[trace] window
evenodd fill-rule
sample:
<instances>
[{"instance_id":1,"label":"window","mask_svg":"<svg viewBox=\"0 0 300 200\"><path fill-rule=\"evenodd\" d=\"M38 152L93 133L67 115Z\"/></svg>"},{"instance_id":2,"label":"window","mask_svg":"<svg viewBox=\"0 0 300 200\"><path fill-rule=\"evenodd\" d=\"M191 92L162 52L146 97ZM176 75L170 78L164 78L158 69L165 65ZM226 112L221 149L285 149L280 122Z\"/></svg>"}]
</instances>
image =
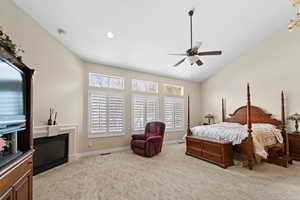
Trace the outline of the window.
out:
<instances>
[{"instance_id":1,"label":"window","mask_svg":"<svg viewBox=\"0 0 300 200\"><path fill-rule=\"evenodd\" d=\"M89 92L89 137L102 137L109 136L124 135L124 95L119 93L103 92L93 92Z\"/></svg>"},{"instance_id":2,"label":"window","mask_svg":"<svg viewBox=\"0 0 300 200\"><path fill-rule=\"evenodd\" d=\"M158 83L150 81L138 80L133 79L132 82L132 89L135 91L141 92L154 93L158 93Z\"/></svg>"},{"instance_id":3,"label":"window","mask_svg":"<svg viewBox=\"0 0 300 200\"><path fill-rule=\"evenodd\" d=\"M134 131L144 130L145 124L148 122L152 121L159 120L159 97L155 96L147 96L137 95L133 95L132 103L133 117L133 127Z\"/></svg>"},{"instance_id":4,"label":"window","mask_svg":"<svg viewBox=\"0 0 300 200\"><path fill-rule=\"evenodd\" d=\"M170 95L183 96L184 94L184 87L180 86L172 85L168 84L164 84L164 89L166 94Z\"/></svg>"},{"instance_id":5,"label":"window","mask_svg":"<svg viewBox=\"0 0 300 200\"><path fill-rule=\"evenodd\" d=\"M122 77L110 76L99 74L93 73L89 73L89 86L94 87L102 88L119 89L124 89L124 80Z\"/></svg>"},{"instance_id":6,"label":"window","mask_svg":"<svg viewBox=\"0 0 300 200\"><path fill-rule=\"evenodd\" d=\"M165 97L164 104L164 116L167 130L175 130L173 131L180 130L184 130L184 100L183 98Z\"/></svg>"}]
</instances>

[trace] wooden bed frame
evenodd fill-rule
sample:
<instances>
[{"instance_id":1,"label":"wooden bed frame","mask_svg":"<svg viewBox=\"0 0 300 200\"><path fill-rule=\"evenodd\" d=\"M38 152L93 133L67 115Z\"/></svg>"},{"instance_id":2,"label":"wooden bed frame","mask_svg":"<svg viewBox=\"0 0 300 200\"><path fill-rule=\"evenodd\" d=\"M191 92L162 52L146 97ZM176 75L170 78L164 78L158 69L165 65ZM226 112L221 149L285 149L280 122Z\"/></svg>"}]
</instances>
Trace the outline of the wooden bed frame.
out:
<instances>
[{"instance_id":1,"label":"wooden bed frame","mask_svg":"<svg viewBox=\"0 0 300 200\"><path fill-rule=\"evenodd\" d=\"M282 135L284 139L284 145L275 145L270 147L269 150L268 162L279 165L284 167L288 167L288 163L292 163L292 162L289 156L288 140L288 136L285 129L285 111L284 94L285 93L281 92L281 121L274 119L271 114L267 114L260 108L255 106L251 106L250 93L250 88L248 83L247 88L247 105L239 108L232 114L228 115L231 117L227 118L225 116L225 108L224 99L222 99L222 122L230 122L239 123L244 125L247 124L249 136L240 144L234 145L233 150L234 156L239 158L246 162L249 169L253 169L256 162L252 134L252 123L268 123L274 125L281 130ZM189 96L188 99L188 116L187 141L187 150L189 147L189 140L193 138L192 133L190 127L190 107ZM198 157L197 155L194 157ZM186 154L190 155L189 153Z\"/></svg>"}]
</instances>

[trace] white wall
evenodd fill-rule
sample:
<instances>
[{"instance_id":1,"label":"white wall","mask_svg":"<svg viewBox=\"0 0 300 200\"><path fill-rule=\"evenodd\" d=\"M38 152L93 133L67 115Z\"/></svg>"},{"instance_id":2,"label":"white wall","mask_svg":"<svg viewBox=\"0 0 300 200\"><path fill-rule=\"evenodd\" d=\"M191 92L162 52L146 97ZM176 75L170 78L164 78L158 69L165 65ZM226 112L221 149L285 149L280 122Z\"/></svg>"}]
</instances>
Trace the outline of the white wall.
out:
<instances>
[{"instance_id":1,"label":"white wall","mask_svg":"<svg viewBox=\"0 0 300 200\"><path fill-rule=\"evenodd\" d=\"M287 113L289 115L300 111L300 91L299 87L300 67L300 59L299 55L300 51L300 30L289 33L285 27L277 32L253 49L231 63L227 65L224 69L206 81L201 84L201 109L202 115L209 113L214 113L217 117L217 121L221 121L221 98L226 98L227 103L227 114L231 113L238 107L246 104L246 85L249 81L251 88L252 104L263 108L268 112L274 114L276 118L280 119L280 93L283 89L286 95Z\"/></svg>"}]
</instances>

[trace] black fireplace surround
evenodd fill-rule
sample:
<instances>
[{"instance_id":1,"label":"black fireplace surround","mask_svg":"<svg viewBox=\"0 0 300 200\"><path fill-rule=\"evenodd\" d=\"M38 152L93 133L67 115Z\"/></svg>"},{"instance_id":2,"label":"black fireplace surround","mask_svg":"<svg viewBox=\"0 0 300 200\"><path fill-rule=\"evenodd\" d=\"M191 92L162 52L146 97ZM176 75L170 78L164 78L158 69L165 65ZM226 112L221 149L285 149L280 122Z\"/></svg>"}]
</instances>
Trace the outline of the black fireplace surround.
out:
<instances>
[{"instance_id":1,"label":"black fireplace surround","mask_svg":"<svg viewBox=\"0 0 300 200\"><path fill-rule=\"evenodd\" d=\"M36 175L47 170L55 167L64 163L68 162L68 148L69 144L68 134L63 134L65 135L61 135L52 137L48 137L38 138L34 139L34 146L35 150L33 162L34 166L34 175Z\"/></svg>"}]
</instances>

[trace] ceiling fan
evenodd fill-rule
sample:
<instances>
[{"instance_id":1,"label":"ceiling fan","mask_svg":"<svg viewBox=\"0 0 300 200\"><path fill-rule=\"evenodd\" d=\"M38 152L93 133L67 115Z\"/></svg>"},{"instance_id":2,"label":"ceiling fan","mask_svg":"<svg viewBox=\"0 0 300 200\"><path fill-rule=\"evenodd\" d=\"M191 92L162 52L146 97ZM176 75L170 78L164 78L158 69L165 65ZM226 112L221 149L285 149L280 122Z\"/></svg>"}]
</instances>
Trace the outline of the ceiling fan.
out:
<instances>
[{"instance_id":1,"label":"ceiling fan","mask_svg":"<svg viewBox=\"0 0 300 200\"><path fill-rule=\"evenodd\" d=\"M193 42L193 32L192 19L194 12L194 10L190 10L188 13L190 17L190 29L191 43L190 41L191 48L186 51L186 53L180 54L170 54L168 55L183 56L187 56L174 65L174 67L176 67L180 65L182 63L188 58L188 61L189 59L191 65L198 64L196 65L200 66L204 63L199 59L199 56L218 55L222 55L222 51L214 51L198 52L198 50L202 44L203 43L199 41Z\"/></svg>"}]
</instances>

